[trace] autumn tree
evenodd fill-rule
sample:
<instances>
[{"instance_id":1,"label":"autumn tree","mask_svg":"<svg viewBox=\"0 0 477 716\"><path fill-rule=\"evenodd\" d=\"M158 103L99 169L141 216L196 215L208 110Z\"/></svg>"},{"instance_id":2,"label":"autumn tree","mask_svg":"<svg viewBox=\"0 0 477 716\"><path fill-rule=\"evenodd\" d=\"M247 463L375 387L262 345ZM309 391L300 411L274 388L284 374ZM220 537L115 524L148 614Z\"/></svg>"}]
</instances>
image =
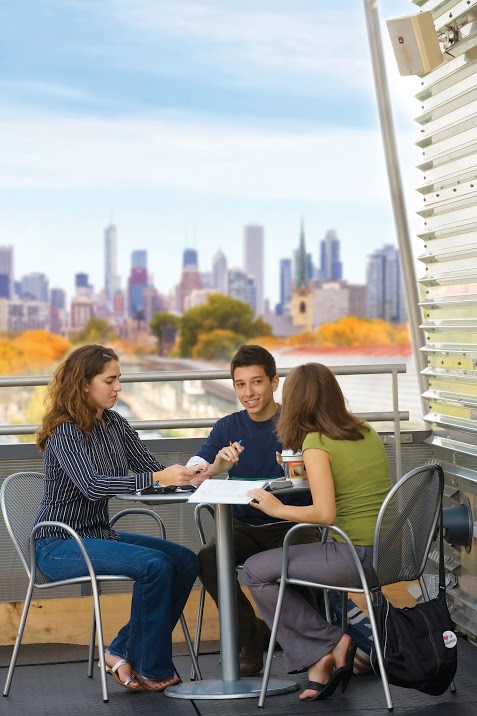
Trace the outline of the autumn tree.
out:
<instances>
[{"instance_id":1,"label":"autumn tree","mask_svg":"<svg viewBox=\"0 0 477 716\"><path fill-rule=\"evenodd\" d=\"M246 340L244 336L240 336L229 330L216 329L208 333L199 334L199 338L192 350L192 357L207 360L229 360L237 350Z\"/></svg>"},{"instance_id":2,"label":"autumn tree","mask_svg":"<svg viewBox=\"0 0 477 716\"><path fill-rule=\"evenodd\" d=\"M241 342L245 342L253 337L271 335L271 327L261 318L255 319L251 306L245 302L220 294L211 294L206 303L186 311L181 318L180 327L180 356L185 357L192 356L193 350L202 335L210 333L218 329L235 334Z\"/></svg>"},{"instance_id":3,"label":"autumn tree","mask_svg":"<svg viewBox=\"0 0 477 716\"><path fill-rule=\"evenodd\" d=\"M322 324L316 331L317 344L323 346L352 346L393 345L406 343L405 337L406 333L402 326L395 326L381 319L370 319L348 316L331 323Z\"/></svg>"},{"instance_id":4,"label":"autumn tree","mask_svg":"<svg viewBox=\"0 0 477 716\"><path fill-rule=\"evenodd\" d=\"M156 312L153 317L149 325L152 332L156 337L158 342L158 353L161 355L164 336L164 330L170 328L178 328L180 323L180 317L169 312Z\"/></svg>"},{"instance_id":5,"label":"autumn tree","mask_svg":"<svg viewBox=\"0 0 477 716\"><path fill-rule=\"evenodd\" d=\"M66 354L71 347L71 343L61 336L44 330L30 330L16 334L12 342L14 346L22 352L27 358L31 367L48 367L60 361Z\"/></svg>"},{"instance_id":6,"label":"autumn tree","mask_svg":"<svg viewBox=\"0 0 477 716\"><path fill-rule=\"evenodd\" d=\"M75 343L95 343L104 344L115 340L117 336L116 335L113 328L105 321L97 317L91 317L85 327L75 336Z\"/></svg>"}]
</instances>

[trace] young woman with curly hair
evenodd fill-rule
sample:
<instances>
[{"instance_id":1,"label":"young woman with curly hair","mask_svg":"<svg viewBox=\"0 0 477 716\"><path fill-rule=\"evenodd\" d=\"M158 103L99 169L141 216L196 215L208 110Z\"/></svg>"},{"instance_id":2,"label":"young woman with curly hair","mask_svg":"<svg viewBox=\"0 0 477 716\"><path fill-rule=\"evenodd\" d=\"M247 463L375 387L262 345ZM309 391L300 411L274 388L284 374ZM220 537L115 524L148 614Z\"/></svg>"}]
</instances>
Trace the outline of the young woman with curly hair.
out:
<instances>
[{"instance_id":1,"label":"young woman with curly hair","mask_svg":"<svg viewBox=\"0 0 477 716\"><path fill-rule=\"evenodd\" d=\"M117 493L133 493L157 483L164 485L189 485L194 471L179 465L167 467L157 462L125 419L113 410L121 390L118 355L111 349L100 345L87 345L74 350L55 372L47 398L48 409L37 434L37 444L44 453L44 495L35 522L58 521L67 524L78 532L98 574L122 574L134 579L130 619L111 643L105 655L107 669L120 684L132 690L160 691L179 681L172 660L172 631L182 612L198 572L197 556L186 548L166 540L134 533L118 532L110 528L107 501ZM50 581L86 575L87 569L76 542L62 528L46 525L37 532L36 551L39 568Z\"/></svg>"}]
</instances>

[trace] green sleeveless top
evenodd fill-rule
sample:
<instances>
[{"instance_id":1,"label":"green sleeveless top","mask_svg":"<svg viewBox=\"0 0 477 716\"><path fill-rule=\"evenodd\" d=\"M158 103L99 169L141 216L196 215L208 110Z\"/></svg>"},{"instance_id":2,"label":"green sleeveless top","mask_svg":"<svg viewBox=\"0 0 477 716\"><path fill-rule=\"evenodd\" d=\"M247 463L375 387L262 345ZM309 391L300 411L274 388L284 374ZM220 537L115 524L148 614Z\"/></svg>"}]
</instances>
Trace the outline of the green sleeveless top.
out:
<instances>
[{"instance_id":1,"label":"green sleeveless top","mask_svg":"<svg viewBox=\"0 0 477 716\"><path fill-rule=\"evenodd\" d=\"M332 439L318 433L311 433L306 436L302 448L303 454L309 447L327 451L331 457L330 464L334 484L336 503L336 517L333 523L348 534L352 542L357 545L373 545L374 533L377 517L382 503L391 486L389 467L383 444L375 430L370 427L369 431L363 430L364 439L355 441ZM333 537L339 541L343 541L336 533Z\"/></svg>"}]
</instances>

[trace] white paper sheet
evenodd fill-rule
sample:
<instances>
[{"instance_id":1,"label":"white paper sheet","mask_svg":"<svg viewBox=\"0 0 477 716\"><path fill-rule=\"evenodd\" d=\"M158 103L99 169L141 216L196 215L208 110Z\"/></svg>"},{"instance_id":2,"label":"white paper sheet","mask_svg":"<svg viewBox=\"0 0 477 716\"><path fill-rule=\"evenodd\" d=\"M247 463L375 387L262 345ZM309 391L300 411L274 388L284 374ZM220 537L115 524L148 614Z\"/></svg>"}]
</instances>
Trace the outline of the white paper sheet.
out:
<instances>
[{"instance_id":1,"label":"white paper sheet","mask_svg":"<svg viewBox=\"0 0 477 716\"><path fill-rule=\"evenodd\" d=\"M198 488L195 492L191 494L188 501L192 503L200 503L204 502L214 504L248 504L251 499L246 493L250 490L256 488L262 488L269 484L269 480L220 480L206 479Z\"/></svg>"}]
</instances>

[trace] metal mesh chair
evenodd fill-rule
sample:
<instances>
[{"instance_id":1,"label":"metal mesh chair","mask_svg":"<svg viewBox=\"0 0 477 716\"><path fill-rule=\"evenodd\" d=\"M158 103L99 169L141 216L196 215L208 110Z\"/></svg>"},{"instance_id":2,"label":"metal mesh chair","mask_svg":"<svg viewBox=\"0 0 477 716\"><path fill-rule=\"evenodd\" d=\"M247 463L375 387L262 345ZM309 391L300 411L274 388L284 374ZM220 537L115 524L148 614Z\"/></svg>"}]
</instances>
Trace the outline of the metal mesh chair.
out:
<instances>
[{"instance_id":1,"label":"metal mesh chair","mask_svg":"<svg viewBox=\"0 0 477 716\"><path fill-rule=\"evenodd\" d=\"M420 580L425 600L429 598L422 577L431 544L435 534L444 487L444 475L440 465L432 464L416 468L408 473L390 490L381 507L375 528L373 566L381 586L403 581ZM348 593L361 593L365 595L379 667L388 710L394 710L388 682L383 663L382 651L373 611L370 589L359 558L348 535L336 526L320 525L321 527L341 536L350 548L361 582L361 587L344 586L339 587L321 582L312 582L288 577L288 553L290 542L295 532L310 525L301 523L290 529L284 540L281 578L279 591L258 705L263 708L269 679L274 648L286 585L294 585L333 590L342 592L346 602Z\"/></svg>"},{"instance_id":2,"label":"metal mesh chair","mask_svg":"<svg viewBox=\"0 0 477 716\"><path fill-rule=\"evenodd\" d=\"M88 664L88 677L93 676L95 638L97 637L103 701L108 702L108 693L104 655L104 643L99 595L102 582L135 581L124 575L96 575L93 566L78 534L68 525L58 522L43 522L42 525L56 525L67 531L78 544L88 569L87 576L49 582L37 568L35 549L35 533L39 526L34 527L34 522L43 493L43 474L33 472L13 473L3 482L0 493L0 505L7 529L29 578L29 582L17 635L6 679L3 695L8 696L34 588L45 589L76 584L90 584L93 598L93 612ZM159 527L160 536L165 538L165 530L161 517L151 510L140 508L130 508L122 511L112 518L111 524L115 523L122 517L129 514L146 514L155 520ZM192 660L195 675L200 679L201 675L184 616L181 615L180 621Z\"/></svg>"}]
</instances>

